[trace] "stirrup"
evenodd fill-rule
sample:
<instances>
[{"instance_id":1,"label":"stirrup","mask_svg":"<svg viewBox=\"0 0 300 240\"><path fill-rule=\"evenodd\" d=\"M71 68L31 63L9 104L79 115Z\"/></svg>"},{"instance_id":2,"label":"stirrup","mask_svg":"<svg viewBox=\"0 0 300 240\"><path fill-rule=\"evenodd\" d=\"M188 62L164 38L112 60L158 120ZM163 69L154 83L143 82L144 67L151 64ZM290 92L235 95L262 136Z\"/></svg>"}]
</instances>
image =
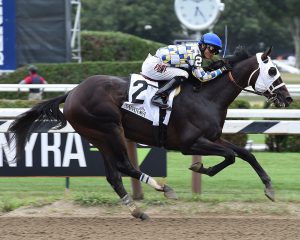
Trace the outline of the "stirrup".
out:
<instances>
[{"instance_id":1,"label":"stirrup","mask_svg":"<svg viewBox=\"0 0 300 240\"><path fill-rule=\"evenodd\" d=\"M166 103L163 102L163 97L161 96L154 95L151 100L151 103L156 106L160 107L162 109L168 109L170 106Z\"/></svg>"},{"instance_id":2,"label":"stirrup","mask_svg":"<svg viewBox=\"0 0 300 240\"><path fill-rule=\"evenodd\" d=\"M165 103L161 103L155 102L152 101L152 104L162 109L168 109L171 107L169 105Z\"/></svg>"}]
</instances>

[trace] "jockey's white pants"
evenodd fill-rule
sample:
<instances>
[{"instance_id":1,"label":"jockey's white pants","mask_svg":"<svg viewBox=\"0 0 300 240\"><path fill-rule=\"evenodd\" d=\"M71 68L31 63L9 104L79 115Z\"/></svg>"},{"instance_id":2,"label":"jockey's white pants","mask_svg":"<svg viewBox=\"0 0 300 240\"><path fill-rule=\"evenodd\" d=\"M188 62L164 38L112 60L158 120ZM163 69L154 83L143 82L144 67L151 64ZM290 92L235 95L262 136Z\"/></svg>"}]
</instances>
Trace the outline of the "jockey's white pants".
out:
<instances>
[{"instance_id":1,"label":"jockey's white pants","mask_svg":"<svg viewBox=\"0 0 300 240\"><path fill-rule=\"evenodd\" d=\"M154 80L170 80L175 77L177 76L181 76L187 78L189 76L188 72L176 67L171 67L163 63L159 57L153 56L150 53L147 58L145 60L142 65L142 74L147 77Z\"/></svg>"}]
</instances>

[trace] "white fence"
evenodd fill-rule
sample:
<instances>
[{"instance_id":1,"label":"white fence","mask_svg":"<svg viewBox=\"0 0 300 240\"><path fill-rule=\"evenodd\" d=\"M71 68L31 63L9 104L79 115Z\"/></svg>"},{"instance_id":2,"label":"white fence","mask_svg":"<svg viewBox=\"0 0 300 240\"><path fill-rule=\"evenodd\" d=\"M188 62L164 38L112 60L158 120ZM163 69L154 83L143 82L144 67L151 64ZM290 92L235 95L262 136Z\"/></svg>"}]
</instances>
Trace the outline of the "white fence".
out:
<instances>
[{"instance_id":1,"label":"white fence","mask_svg":"<svg viewBox=\"0 0 300 240\"><path fill-rule=\"evenodd\" d=\"M300 134L300 110L284 109L229 109L226 117L230 119L239 118L255 119L253 120L226 120L223 130L223 133L256 133L279 134ZM5 92L13 92L20 91L25 92L32 88L39 88L46 92L66 92L71 90L78 85L76 84L0 84L0 91ZM13 118L29 109L22 108L10 109L0 108L0 119L5 120L0 127L0 132L6 132L11 121ZM287 87L292 96L300 96L300 85L293 84L291 85L287 85ZM50 132L72 132L74 131L69 124L66 128L59 130L54 130ZM248 96L253 95L243 91L240 96ZM255 120L264 118L275 119L285 119L283 120Z\"/></svg>"},{"instance_id":2,"label":"white fence","mask_svg":"<svg viewBox=\"0 0 300 240\"><path fill-rule=\"evenodd\" d=\"M24 92L28 92L30 88L31 89L34 88L38 88L44 91L45 92L66 92L71 90L77 86L77 84L0 84L0 92L17 92L19 91Z\"/></svg>"},{"instance_id":3,"label":"white fence","mask_svg":"<svg viewBox=\"0 0 300 240\"><path fill-rule=\"evenodd\" d=\"M233 119L236 118L254 118L254 120L226 120L223 130L223 133L251 133L280 134L300 134L300 110L286 109L287 110L279 109L229 109L228 111L227 118ZM14 118L18 115L23 113L29 109L24 108L8 109L4 108L0 108L0 119L4 120L0 126L0 132L6 132L10 124ZM68 124L66 127L60 130L50 130L50 132L74 132L73 128ZM264 118L275 119L273 120L256 120L256 118ZM275 120L277 119L286 119L284 120Z\"/></svg>"}]
</instances>

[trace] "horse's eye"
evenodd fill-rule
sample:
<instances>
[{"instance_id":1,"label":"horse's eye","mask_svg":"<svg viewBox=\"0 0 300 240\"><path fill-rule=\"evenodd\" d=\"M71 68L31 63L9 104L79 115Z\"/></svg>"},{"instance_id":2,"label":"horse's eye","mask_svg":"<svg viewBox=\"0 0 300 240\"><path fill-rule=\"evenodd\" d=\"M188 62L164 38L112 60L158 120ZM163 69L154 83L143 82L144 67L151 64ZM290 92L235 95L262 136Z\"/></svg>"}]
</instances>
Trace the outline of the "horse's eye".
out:
<instances>
[{"instance_id":1,"label":"horse's eye","mask_svg":"<svg viewBox=\"0 0 300 240\"><path fill-rule=\"evenodd\" d=\"M272 77L274 77L277 73L277 71L275 67L271 67L268 72L268 74Z\"/></svg>"}]
</instances>

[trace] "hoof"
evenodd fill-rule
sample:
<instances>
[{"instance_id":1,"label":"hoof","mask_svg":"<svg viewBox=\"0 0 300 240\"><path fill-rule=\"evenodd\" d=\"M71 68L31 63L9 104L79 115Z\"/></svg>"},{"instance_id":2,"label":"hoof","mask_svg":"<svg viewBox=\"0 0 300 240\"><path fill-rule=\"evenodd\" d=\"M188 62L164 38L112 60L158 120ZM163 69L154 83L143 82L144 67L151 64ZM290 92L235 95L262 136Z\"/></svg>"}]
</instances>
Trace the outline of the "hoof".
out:
<instances>
[{"instance_id":1,"label":"hoof","mask_svg":"<svg viewBox=\"0 0 300 240\"><path fill-rule=\"evenodd\" d=\"M148 215L143 212L138 208L134 209L131 213L133 217L138 218L144 221L145 220L149 220L150 218Z\"/></svg>"},{"instance_id":2,"label":"hoof","mask_svg":"<svg viewBox=\"0 0 300 240\"><path fill-rule=\"evenodd\" d=\"M147 221L151 219L150 218L147 214L144 213L143 212L139 218L143 221Z\"/></svg>"},{"instance_id":3,"label":"hoof","mask_svg":"<svg viewBox=\"0 0 300 240\"><path fill-rule=\"evenodd\" d=\"M189 169L195 172L207 175L211 177L215 175L215 173L212 173L212 167L206 168L204 168L203 164L199 162L195 162L197 163L193 163Z\"/></svg>"},{"instance_id":4,"label":"hoof","mask_svg":"<svg viewBox=\"0 0 300 240\"><path fill-rule=\"evenodd\" d=\"M201 173L200 172L203 168L203 164L199 162L196 162L192 164L189 169L195 172Z\"/></svg>"},{"instance_id":5,"label":"hoof","mask_svg":"<svg viewBox=\"0 0 300 240\"><path fill-rule=\"evenodd\" d=\"M273 188L271 187L266 187L264 191L266 196L267 197L272 201L274 202L275 200L275 193Z\"/></svg>"},{"instance_id":6,"label":"hoof","mask_svg":"<svg viewBox=\"0 0 300 240\"><path fill-rule=\"evenodd\" d=\"M164 185L163 189L164 195L165 197L169 199L173 199L177 200L178 198L176 193L172 188L167 185Z\"/></svg>"}]
</instances>

